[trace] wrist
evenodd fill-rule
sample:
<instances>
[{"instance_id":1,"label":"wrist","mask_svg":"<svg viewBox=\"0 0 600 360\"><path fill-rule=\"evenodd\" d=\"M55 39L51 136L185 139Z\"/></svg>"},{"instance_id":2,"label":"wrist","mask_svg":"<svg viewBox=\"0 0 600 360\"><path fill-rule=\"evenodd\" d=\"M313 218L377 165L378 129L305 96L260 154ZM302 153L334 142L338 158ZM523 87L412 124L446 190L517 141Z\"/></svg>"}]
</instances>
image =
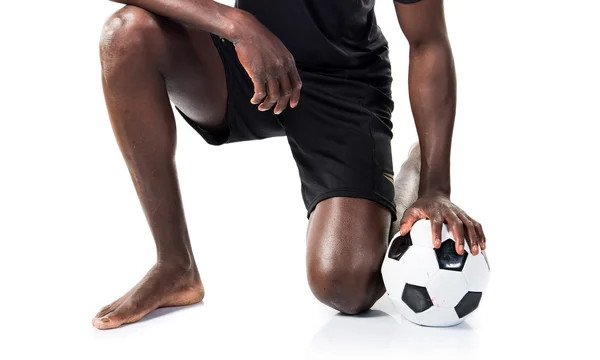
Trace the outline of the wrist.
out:
<instances>
[{"instance_id":1,"label":"wrist","mask_svg":"<svg viewBox=\"0 0 600 360\"><path fill-rule=\"evenodd\" d=\"M224 19L225 25L223 30L223 34L216 34L235 44L241 40L243 36L248 34L253 22L257 21L256 20L253 15L243 10L236 8L229 8L224 14Z\"/></svg>"},{"instance_id":2,"label":"wrist","mask_svg":"<svg viewBox=\"0 0 600 360\"><path fill-rule=\"evenodd\" d=\"M449 197L451 192L450 171L450 161L429 161L424 156L421 161L419 188L419 196L442 196Z\"/></svg>"},{"instance_id":3,"label":"wrist","mask_svg":"<svg viewBox=\"0 0 600 360\"><path fill-rule=\"evenodd\" d=\"M433 188L419 189L419 197L439 197L450 198L450 189L446 189L434 187Z\"/></svg>"},{"instance_id":4,"label":"wrist","mask_svg":"<svg viewBox=\"0 0 600 360\"><path fill-rule=\"evenodd\" d=\"M441 196L449 198L451 193L451 189L449 177L444 177L443 179L421 175L419 187L419 197L432 196Z\"/></svg>"}]
</instances>

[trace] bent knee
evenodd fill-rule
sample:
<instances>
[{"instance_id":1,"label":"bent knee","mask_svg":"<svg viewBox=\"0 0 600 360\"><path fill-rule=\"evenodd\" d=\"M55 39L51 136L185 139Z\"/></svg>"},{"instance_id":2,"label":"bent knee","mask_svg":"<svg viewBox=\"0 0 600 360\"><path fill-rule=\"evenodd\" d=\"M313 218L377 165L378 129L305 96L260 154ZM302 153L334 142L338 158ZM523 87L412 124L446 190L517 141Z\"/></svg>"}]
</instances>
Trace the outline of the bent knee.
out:
<instances>
[{"instance_id":1,"label":"bent knee","mask_svg":"<svg viewBox=\"0 0 600 360\"><path fill-rule=\"evenodd\" d=\"M378 263L365 262L360 264L353 264L337 265L329 264L323 261L313 261L308 268L308 279L311 290L316 298L326 305L346 314L357 314L370 309L377 300L383 295L384 289L381 278L380 267Z\"/></svg>"},{"instance_id":2,"label":"bent knee","mask_svg":"<svg viewBox=\"0 0 600 360\"><path fill-rule=\"evenodd\" d=\"M108 18L103 27L100 40L100 54L103 65L125 58L142 54L150 46L152 41L160 31L160 26L155 15L141 8L133 6L127 5Z\"/></svg>"}]
</instances>

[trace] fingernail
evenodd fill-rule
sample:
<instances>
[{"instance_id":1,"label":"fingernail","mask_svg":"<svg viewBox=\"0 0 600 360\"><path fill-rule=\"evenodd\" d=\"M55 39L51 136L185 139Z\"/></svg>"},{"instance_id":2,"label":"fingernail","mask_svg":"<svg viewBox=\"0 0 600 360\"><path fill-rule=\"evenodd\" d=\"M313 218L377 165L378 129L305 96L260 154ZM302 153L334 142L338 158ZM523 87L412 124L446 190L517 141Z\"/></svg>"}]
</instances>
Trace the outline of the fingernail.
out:
<instances>
[{"instance_id":1,"label":"fingernail","mask_svg":"<svg viewBox=\"0 0 600 360\"><path fill-rule=\"evenodd\" d=\"M461 255L464 251L464 247L465 246L461 245L459 247L459 252Z\"/></svg>"},{"instance_id":2,"label":"fingernail","mask_svg":"<svg viewBox=\"0 0 600 360\"><path fill-rule=\"evenodd\" d=\"M104 317L100 319L102 322L106 323L110 321L107 317Z\"/></svg>"}]
</instances>

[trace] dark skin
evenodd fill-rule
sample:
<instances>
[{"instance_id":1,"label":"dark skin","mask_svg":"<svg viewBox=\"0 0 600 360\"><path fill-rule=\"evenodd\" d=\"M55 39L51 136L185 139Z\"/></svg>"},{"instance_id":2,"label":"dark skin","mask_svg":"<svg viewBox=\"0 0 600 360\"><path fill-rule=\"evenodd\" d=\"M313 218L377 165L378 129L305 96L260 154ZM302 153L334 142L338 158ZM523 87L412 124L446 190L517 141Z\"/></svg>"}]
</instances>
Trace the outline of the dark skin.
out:
<instances>
[{"instance_id":1,"label":"dark skin","mask_svg":"<svg viewBox=\"0 0 600 360\"><path fill-rule=\"evenodd\" d=\"M442 0L427 0L415 5L402 5L396 2L396 10L399 23L410 45L409 80L409 88L410 100L421 149L421 168L418 200L406 210L401 220L400 233L406 235L415 222L421 219L429 219L432 225L433 244L436 249L441 245L441 230L444 223L448 225L456 240L456 251L460 254L464 254L464 247L469 245L474 256L486 248L486 240L481 224L472 218L450 201L450 164L451 144L455 118L456 102L456 78L452 53L447 34ZM464 240L466 236L468 245Z\"/></svg>"},{"instance_id":2,"label":"dark skin","mask_svg":"<svg viewBox=\"0 0 600 360\"><path fill-rule=\"evenodd\" d=\"M281 112L288 107L293 108L301 101L301 82L293 57L282 42L249 13L208 0L121 0L126 5L106 21L100 45L103 90L112 127L152 233L157 249L157 262L144 278L125 295L100 310L93 320L93 325L100 329L109 329L137 321L158 307L187 305L202 301L204 290L192 251L179 188L175 162L176 130L171 101L193 120L208 129L220 129L224 127L227 92L223 65L210 37L213 33L233 42L241 63L254 82L255 93L251 101L261 111ZM406 233L417 220L425 218L432 219L434 246L439 246L441 222L447 222L458 240L466 236L474 254L485 248L485 238L478 224L450 201L449 161L456 96L453 62L445 27L442 0L425 0L413 5L396 4L399 22L411 48L409 79L411 102L421 146L421 168L418 200L403 214L401 231ZM382 206L370 200L338 197L322 201L311 215L307 235L307 276L312 292L323 303L346 314L355 314L369 309L385 292L380 270L388 242L391 214ZM458 241L457 252L463 252Z\"/></svg>"}]
</instances>

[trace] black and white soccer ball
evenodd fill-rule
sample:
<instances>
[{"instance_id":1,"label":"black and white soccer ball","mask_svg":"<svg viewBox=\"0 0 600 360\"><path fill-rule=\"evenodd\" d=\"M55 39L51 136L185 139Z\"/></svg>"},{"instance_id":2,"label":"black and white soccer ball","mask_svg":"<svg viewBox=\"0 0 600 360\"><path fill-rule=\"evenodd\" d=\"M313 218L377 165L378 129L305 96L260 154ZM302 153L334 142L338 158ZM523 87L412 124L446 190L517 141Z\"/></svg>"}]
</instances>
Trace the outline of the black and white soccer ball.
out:
<instances>
[{"instance_id":1,"label":"black and white soccer ball","mask_svg":"<svg viewBox=\"0 0 600 360\"><path fill-rule=\"evenodd\" d=\"M475 256L470 253L469 247L465 246L465 253L461 255L456 254L454 238L445 224L442 229L442 243L439 249L433 249L431 227L429 220L421 220L414 224L409 234L402 236L396 234L391 241L382 266L382 275L387 292L395 307L403 317L414 323L425 326L451 326L458 325L477 309L490 280L490 267L484 251Z\"/></svg>"}]
</instances>

